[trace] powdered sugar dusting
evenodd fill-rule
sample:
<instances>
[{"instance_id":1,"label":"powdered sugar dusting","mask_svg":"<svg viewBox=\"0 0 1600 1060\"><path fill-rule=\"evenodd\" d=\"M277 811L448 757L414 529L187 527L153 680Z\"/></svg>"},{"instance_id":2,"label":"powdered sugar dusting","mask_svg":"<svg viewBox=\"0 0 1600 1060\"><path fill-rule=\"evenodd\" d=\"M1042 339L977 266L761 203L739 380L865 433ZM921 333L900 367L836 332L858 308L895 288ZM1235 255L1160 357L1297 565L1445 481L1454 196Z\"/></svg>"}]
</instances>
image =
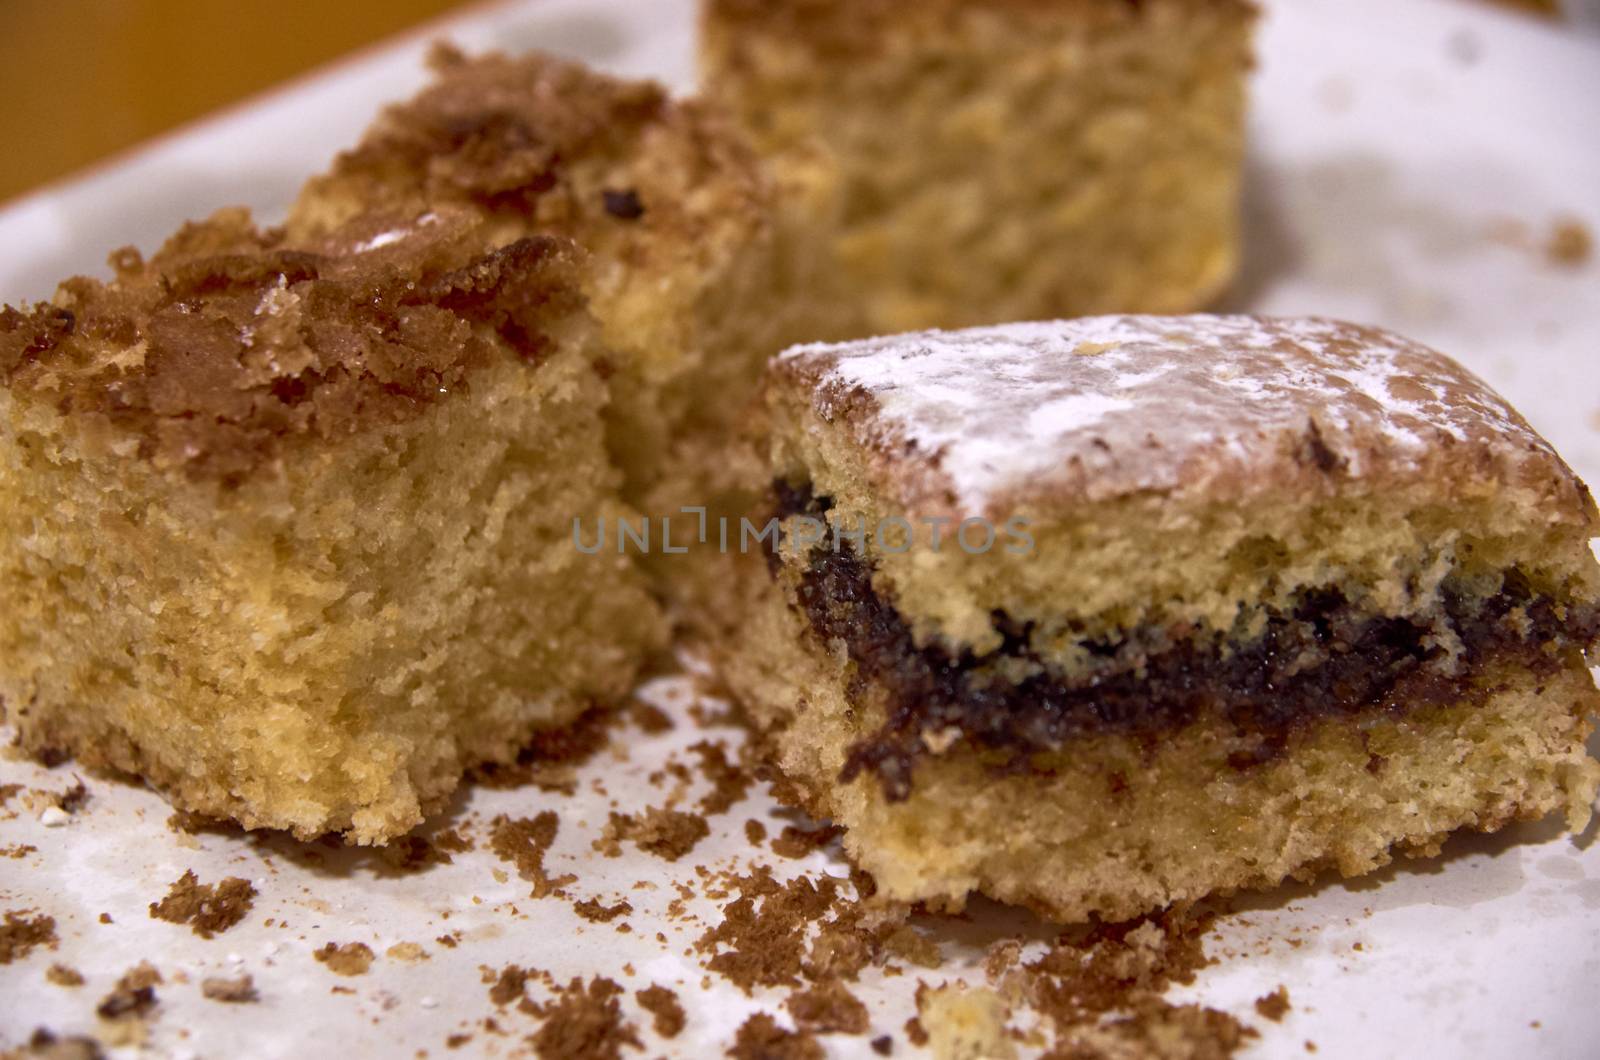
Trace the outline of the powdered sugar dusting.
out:
<instances>
[{"instance_id":1,"label":"powdered sugar dusting","mask_svg":"<svg viewBox=\"0 0 1600 1060\"><path fill-rule=\"evenodd\" d=\"M800 346L785 352L780 360L816 384L814 405L828 419L845 395L867 393L877 412L858 429L911 444L920 459L939 470L963 506L979 510L998 494L1017 495L1072 475L1092 494L1192 487L1198 474L1248 473L1293 451L1293 440L1308 438L1348 475L1361 476L1371 465L1404 466L1449 439L1492 438L1549 451L1517 414L1481 382L1445 356L1389 332L1317 318L1276 319L1241 316L1117 316L894 336L838 345Z\"/></svg>"}]
</instances>

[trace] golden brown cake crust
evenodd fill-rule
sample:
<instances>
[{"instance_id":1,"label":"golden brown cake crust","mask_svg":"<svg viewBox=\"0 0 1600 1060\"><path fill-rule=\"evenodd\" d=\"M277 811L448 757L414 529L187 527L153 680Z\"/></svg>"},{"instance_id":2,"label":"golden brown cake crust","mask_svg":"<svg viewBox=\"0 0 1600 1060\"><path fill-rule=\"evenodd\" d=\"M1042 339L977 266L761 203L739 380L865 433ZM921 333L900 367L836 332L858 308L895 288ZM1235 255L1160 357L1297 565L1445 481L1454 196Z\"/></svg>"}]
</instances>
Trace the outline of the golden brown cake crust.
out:
<instances>
[{"instance_id":1,"label":"golden brown cake crust","mask_svg":"<svg viewBox=\"0 0 1600 1060\"><path fill-rule=\"evenodd\" d=\"M405 228L385 228L373 218L309 247L287 246L280 232L256 229L243 209L184 226L148 263L129 247L111 256L118 275L110 284L79 276L64 283L52 303L0 310L0 379L15 395L28 395L82 421L90 419L138 440L137 454L200 479L235 480L281 455L284 440L297 435L333 440L369 426L405 420L468 386L473 369L500 353L482 330L494 331L522 358L536 363L550 340L541 327L582 308L575 277L578 251L563 239L529 238L484 255L471 251L471 223L437 214Z\"/></svg>"},{"instance_id":2,"label":"golden brown cake crust","mask_svg":"<svg viewBox=\"0 0 1600 1060\"><path fill-rule=\"evenodd\" d=\"M770 385L806 404L824 421L841 423L869 454L876 485L916 512L1006 513L1022 506L1066 512L1074 506L1145 493L1203 501L1274 495L1328 496L1358 484L1371 491L1424 483L1440 498L1517 490L1551 522L1593 527L1598 519L1587 487L1525 420L1483 382L1443 354L1381 329L1329 320L1197 315L1184 317L1106 317L916 334L790 349L773 365Z\"/></svg>"},{"instance_id":3,"label":"golden brown cake crust","mask_svg":"<svg viewBox=\"0 0 1600 1060\"><path fill-rule=\"evenodd\" d=\"M1058 25L1066 20L1090 28L1112 28L1133 25L1159 6L1230 12L1241 18L1253 18L1259 11L1253 0L977 0L784 0L706 0L705 18L745 34L756 33L803 41L818 52L847 56L877 50L892 36L914 23L948 24L973 14L994 13L1018 19Z\"/></svg>"},{"instance_id":4,"label":"golden brown cake crust","mask_svg":"<svg viewBox=\"0 0 1600 1060\"><path fill-rule=\"evenodd\" d=\"M745 225L764 225L767 190L756 159L720 117L697 101L673 101L658 83L610 78L580 65L537 53L514 57L494 52L468 57L450 45L438 44L429 58L436 79L411 100L387 108L356 147L341 154L327 175L311 181L297 213L316 206L326 187L356 188L366 208L405 214L447 202L470 206L491 215L508 213L533 222L540 231L569 235L593 251L596 242L624 230L635 242L642 235L689 242L706 237L706 228L736 218ZM630 183L596 192L571 179L573 167L586 162L617 163L629 170ZM690 150L666 150L665 139L690 146Z\"/></svg>"}]
</instances>

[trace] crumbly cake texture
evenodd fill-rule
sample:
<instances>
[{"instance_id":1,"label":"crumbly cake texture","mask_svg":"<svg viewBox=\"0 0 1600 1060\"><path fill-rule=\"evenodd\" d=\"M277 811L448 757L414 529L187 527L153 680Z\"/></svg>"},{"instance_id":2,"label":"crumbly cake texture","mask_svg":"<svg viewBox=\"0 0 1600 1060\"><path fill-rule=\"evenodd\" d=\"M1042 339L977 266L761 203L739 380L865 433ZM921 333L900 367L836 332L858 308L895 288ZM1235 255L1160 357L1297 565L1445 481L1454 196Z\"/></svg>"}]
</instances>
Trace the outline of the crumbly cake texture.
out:
<instances>
[{"instance_id":1,"label":"crumbly cake texture","mask_svg":"<svg viewBox=\"0 0 1600 1060\"><path fill-rule=\"evenodd\" d=\"M585 556L570 546L572 511L621 512L597 414L606 397L592 364L598 340L582 303L579 251L554 236L513 240L484 253L477 217L440 211L428 226L400 235L358 221L311 241L257 230L241 210L186 227L147 263L131 250L113 255L114 281L68 280L50 303L0 311L0 656L3 711L25 749L144 776L183 809L311 836L334 830L362 843L402 835L445 799L472 762L510 760L538 729L569 722L593 701L626 695L644 656L661 642L661 619L638 575L618 556Z\"/></svg>"},{"instance_id":2,"label":"crumbly cake texture","mask_svg":"<svg viewBox=\"0 0 1600 1060\"><path fill-rule=\"evenodd\" d=\"M1229 283L1235 268L1247 72L1255 10L1247 0L980 0L945 0L909 5L892 0L706 0L702 22L702 81L704 94L734 112L770 161L781 185L806 197L834 266L840 296L863 309L866 334L1114 312L1184 312L1202 308Z\"/></svg>"},{"instance_id":3,"label":"crumbly cake texture","mask_svg":"<svg viewBox=\"0 0 1600 1060\"><path fill-rule=\"evenodd\" d=\"M802 305L803 284L778 262L775 195L764 169L733 124L697 100L674 101L655 83L618 80L548 56L465 55L441 45L431 58L436 80L413 99L387 109L356 147L339 156L328 172L308 182L289 216L288 231L298 237L314 235L362 216L388 218L398 230L425 223L441 206L470 210L484 219L484 237L491 246L539 234L570 237L589 252L578 281L602 330L604 369L610 377L609 440L631 503L653 515L675 514L680 506L712 503L748 466L728 457L730 436L754 396L764 361L794 340L843 337L812 320L827 307Z\"/></svg>"},{"instance_id":4,"label":"crumbly cake texture","mask_svg":"<svg viewBox=\"0 0 1600 1060\"><path fill-rule=\"evenodd\" d=\"M1454 828L1488 829L1562 810L1575 830L1588 819L1600 772L1583 747L1598 700L1584 659L1600 635L1600 572L1588 545L1597 521L1589 491L1512 408L1450 359L1388 332L1329 321L1196 316L1102 318L923 334L789 350L769 371L773 488L770 509L792 533L723 637L719 662L808 809L846 827L845 846L891 898L960 905L969 891L1030 905L1053 918L1123 917L1215 892L1271 885L1330 866L1349 876L1375 869L1397 852L1432 853ZM839 532L795 545L805 515Z\"/></svg>"}]
</instances>

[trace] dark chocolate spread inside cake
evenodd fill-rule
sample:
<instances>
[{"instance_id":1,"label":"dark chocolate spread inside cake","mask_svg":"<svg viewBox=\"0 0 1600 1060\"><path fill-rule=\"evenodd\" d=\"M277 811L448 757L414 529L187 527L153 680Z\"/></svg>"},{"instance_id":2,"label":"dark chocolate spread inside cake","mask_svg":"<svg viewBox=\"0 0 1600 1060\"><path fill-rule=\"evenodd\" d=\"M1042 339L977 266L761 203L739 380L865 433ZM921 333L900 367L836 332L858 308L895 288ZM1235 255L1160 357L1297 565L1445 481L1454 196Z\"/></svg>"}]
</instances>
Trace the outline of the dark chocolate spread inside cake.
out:
<instances>
[{"instance_id":1,"label":"dark chocolate spread inside cake","mask_svg":"<svg viewBox=\"0 0 1600 1060\"><path fill-rule=\"evenodd\" d=\"M1549 674L1600 639L1600 609L1541 596L1516 567L1503 572L1499 590L1488 595L1444 588L1444 621L1461 643L1455 663L1441 667L1436 623L1374 613L1332 586L1304 590L1290 609L1269 611L1263 632L1243 642L1172 640L1151 651L1123 652L1124 644L1099 640L1084 645L1106 665L1070 679L1031 653L1028 627L999 612L992 617L1003 646L982 658L935 644L919 646L903 616L873 588L871 564L847 545L813 548L801 577L798 597L813 631L824 640L842 642L858 670L858 687L873 686L886 692L888 716L882 728L853 747L840 780L847 783L866 770L877 775L891 801L907 798L925 734L955 730L1004 769L1036 768L1039 753L1058 750L1075 736L1107 731L1150 737L1183 727L1203 715L1226 717L1244 738L1229 764L1246 769L1282 753L1294 729L1319 718L1377 710L1398 712L1468 699L1475 675L1491 661ZM825 515L832 499L780 481L774 484L776 516ZM1031 675L1018 682L999 676L1021 662ZM1125 640L1140 642L1145 631L1132 629Z\"/></svg>"}]
</instances>

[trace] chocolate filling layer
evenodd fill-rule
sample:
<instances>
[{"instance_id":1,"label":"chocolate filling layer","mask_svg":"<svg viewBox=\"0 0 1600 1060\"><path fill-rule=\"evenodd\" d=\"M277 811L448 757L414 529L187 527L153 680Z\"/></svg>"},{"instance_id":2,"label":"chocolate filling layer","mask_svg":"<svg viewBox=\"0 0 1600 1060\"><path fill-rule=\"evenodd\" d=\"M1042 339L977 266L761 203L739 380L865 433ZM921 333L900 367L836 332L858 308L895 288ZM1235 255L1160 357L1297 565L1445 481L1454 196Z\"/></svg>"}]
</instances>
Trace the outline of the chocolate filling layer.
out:
<instances>
[{"instance_id":1,"label":"chocolate filling layer","mask_svg":"<svg viewBox=\"0 0 1600 1060\"><path fill-rule=\"evenodd\" d=\"M1512 567L1495 594L1468 594L1445 584L1442 612L1431 622L1377 614L1352 602L1336 587L1307 588L1288 610L1271 610L1260 636L1231 645L1179 640L1150 651L1124 652L1125 644L1159 640L1135 628L1121 642L1089 642L1085 647L1106 662L1089 674L1068 678L1029 649L1029 627L998 611L992 618L1003 646L982 659L935 645L918 646L904 617L872 587L870 564L846 545L836 549L824 544L811 551L800 579L799 598L813 631L824 641L840 640L858 669L852 697L872 686L886 692L888 717L881 729L852 747L840 781L849 782L865 770L877 775L891 801L908 797L914 764L926 750L921 736L955 729L974 746L993 753L998 766L1028 769L1035 754L1059 749L1077 735L1108 731L1151 737L1181 728L1203 715L1224 716L1246 739L1229 764L1244 769L1283 753L1292 730L1315 719L1378 710L1395 712L1459 702L1471 693L1474 675L1492 660L1543 674L1560 670L1600 638L1600 607L1550 599L1535 592L1523 572ZM780 483L775 484L777 516L825 514L832 500ZM1460 640L1460 656L1449 665L1435 665L1446 652L1436 641L1442 625ZM1020 664L1032 675L1017 682L999 676Z\"/></svg>"}]
</instances>

